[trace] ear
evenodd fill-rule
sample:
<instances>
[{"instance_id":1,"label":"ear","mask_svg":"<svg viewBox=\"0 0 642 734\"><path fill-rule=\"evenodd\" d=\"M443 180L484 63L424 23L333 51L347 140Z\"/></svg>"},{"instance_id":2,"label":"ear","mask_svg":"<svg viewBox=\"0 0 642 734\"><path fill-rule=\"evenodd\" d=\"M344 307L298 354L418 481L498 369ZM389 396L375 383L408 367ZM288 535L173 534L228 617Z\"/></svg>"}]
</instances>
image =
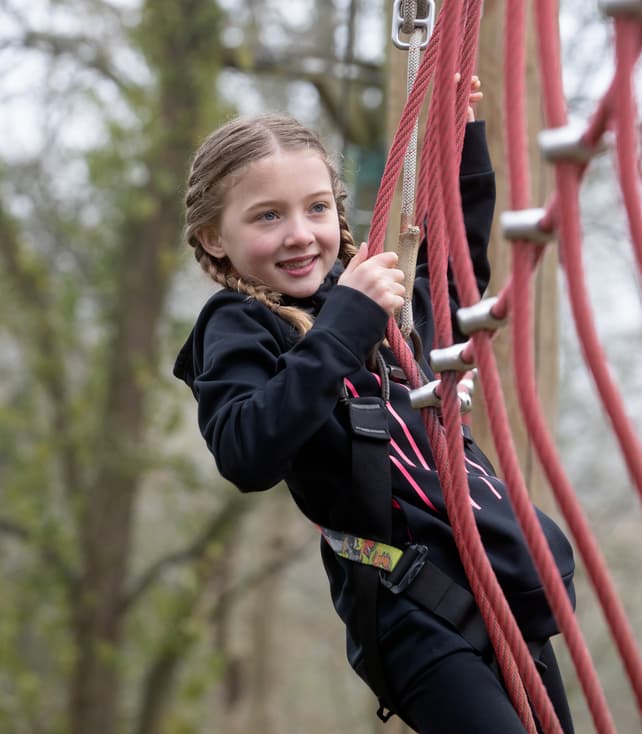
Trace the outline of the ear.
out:
<instances>
[{"instance_id":1,"label":"ear","mask_svg":"<svg viewBox=\"0 0 642 734\"><path fill-rule=\"evenodd\" d=\"M204 250L209 254L217 258L223 258L226 254L222 244L221 239L213 227L203 227L198 231L197 236Z\"/></svg>"}]
</instances>

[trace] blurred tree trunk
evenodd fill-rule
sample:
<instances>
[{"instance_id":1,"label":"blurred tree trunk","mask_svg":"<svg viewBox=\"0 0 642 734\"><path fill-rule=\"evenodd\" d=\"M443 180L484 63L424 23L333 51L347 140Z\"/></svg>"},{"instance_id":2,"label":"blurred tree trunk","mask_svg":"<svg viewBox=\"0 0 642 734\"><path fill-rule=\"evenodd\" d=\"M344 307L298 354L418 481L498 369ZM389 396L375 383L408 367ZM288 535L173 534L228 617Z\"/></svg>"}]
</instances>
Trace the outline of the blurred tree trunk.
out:
<instances>
[{"instance_id":1,"label":"blurred tree trunk","mask_svg":"<svg viewBox=\"0 0 642 734\"><path fill-rule=\"evenodd\" d=\"M247 730L261 732L268 734L279 734L274 715L275 690L282 671L283 663L289 664L287 650L279 649L277 641L281 618L279 606L279 600L281 589L282 573L260 583L252 594L251 626L252 648L251 672L251 703ZM255 542L270 556L279 553L279 549L287 547L287 528L283 526L282 518L286 515L292 500L287 492L274 493L270 504L263 509L261 526L258 533L254 535Z\"/></svg>"},{"instance_id":2,"label":"blurred tree trunk","mask_svg":"<svg viewBox=\"0 0 642 734\"><path fill-rule=\"evenodd\" d=\"M198 662L199 686L222 680L228 713L255 693L260 729L267 731L274 686L269 655L254 687L250 661L237 659L226 635L241 585L248 590L292 560L277 536L269 568L260 576L235 567L238 582L230 583L231 570L220 559L227 534L238 527L242 508L233 489L222 487L201 443L198 460L170 451L191 400L181 385L179 409L167 374L172 352L188 332L167 304L180 262L183 187L190 156L206 133L231 109L218 99L217 78L223 65L305 81L316 86L329 120L341 118L344 80L334 73L335 27L326 27L322 72L293 70L290 45L279 60L247 47L237 53L220 45L224 18L214 0L147 0L133 13L118 4L45 0L46 16L62 21L33 25L28 6L9 2L15 36L5 43L48 68L46 97L41 103L48 134L40 151L21 168L8 157L0 162L0 311L3 345L0 366L4 380L0 418L0 439L7 450L0 463L3 505L0 524L5 562L21 600L0 610L0 650L9 649L25 675L10 675L0 668L0 687L9 691L0 704L0 727L15 720L17 734L48 730L78 734L153 733L190 729L182 720L192 712L191 692L182 693L181 665L198 654L199 642L217 630L221 666ZM364 106L356 93L346 123L347 137L380 141L381 114ZM61 130L73 126L70 113L84 105L95 118L102 137L80 142L64 138ZM255 617L264 625L265 652L273 655L267 634L280 620L271 618L277 599L258 598ZM358 84L377 86L381 77L377 64L356 60L352 68ZM195 508L176 518L170 511L155 525L170 492L181 498L176 506ZM220 605L206 623L203 609L214 595ZM33 605L33 595L39 599L32 617L18 612ZM12 695L22 685L24 701ZM185 491L207 489L197 498ZM313 11L328 21L321 5ZM258 540L253 559L262 558Z\"/></svg>"},{"instance_id":3,"label":"blurred tree trunk","mask_svg":"<svg viewBox=\"0 0 642 734\"><path fill-rule=\"evenodd\" d=\"M202 25L208 0L156 1L143 5L143 26L148 38L143 48L157 75L155 134L144 156L145 165L153 174L148 185L148 194L155 205L145 214L134 210L122 223L122 253L114 277L118 290L111 328L113 336L109 345L103 420L104 439L95 455L95 481L85 497L80 530L83 565L81 575L72 597L73 622L78 654L71 682L71 734L112 734L116 731L119 691L119 674L115 654L121 642L125 586L130 559L134 504L141 477L141 466L135 455L144 444L147 399L142 375L154 372L158 357L158 327L174 272L182 211L175 181L197 143L205 90L192 66L197 53L210 58L214 75L216 62L204 42Z\"/></svg>"}]
</instances>

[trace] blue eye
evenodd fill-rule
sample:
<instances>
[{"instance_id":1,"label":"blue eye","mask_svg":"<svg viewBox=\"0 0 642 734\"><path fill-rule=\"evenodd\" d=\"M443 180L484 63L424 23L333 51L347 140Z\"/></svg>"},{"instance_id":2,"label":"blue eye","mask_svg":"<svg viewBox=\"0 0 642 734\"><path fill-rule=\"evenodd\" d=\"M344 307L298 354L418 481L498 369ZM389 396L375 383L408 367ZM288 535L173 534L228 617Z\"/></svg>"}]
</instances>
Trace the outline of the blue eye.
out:
<instances>
[{"instance_id":1,"label":"blue eye","mask_svg":"<svg viewBox=\"0 0 642 734\"><path fill-rule=\"evenodd\" d=\"M315 203L312 207L312 211L316 213L322 213L328 209L329 208L327 204L323 202L317 202L319 203Z\"/></svg>"},{"instance_id":2,"label":"blue eye","mask_svg":"<svg viewBox=\"0 0 642 734\"><path fill-rule=\"evenodd\" d=\"M259 218L266 221L274 221L278 218L276 212L271 210L272 211L263 212L265 213L261 214Z\"/></svg>"}]
</instances>

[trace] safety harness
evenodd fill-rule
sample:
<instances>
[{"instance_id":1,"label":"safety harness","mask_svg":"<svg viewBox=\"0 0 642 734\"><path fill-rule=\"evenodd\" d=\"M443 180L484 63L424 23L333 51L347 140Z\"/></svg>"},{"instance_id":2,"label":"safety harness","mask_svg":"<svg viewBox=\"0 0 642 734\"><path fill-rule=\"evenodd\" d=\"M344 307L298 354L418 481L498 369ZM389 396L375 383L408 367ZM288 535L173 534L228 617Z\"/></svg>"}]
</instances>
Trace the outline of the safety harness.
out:
<instances>
[{"instance_id":1,"label":"safety harness","mask_svg":"<svg viewBox=\"0 0 642 734\"><path fill-rule=\"evenodd\" d=\"M428 546L411 543L401 549L391 545L392 525L392 490L388 449L390 437L386 404L389 397L389 375L391 370L377 350L376 361L382 384L382 397L343 397L347 407L352 437L352 482L350 492L354 506L359 508L357 534L340 532L324 527L320 529L326 542L339 557L352 561L349 572L358 599L357 630L362 649L365 673L369 683L378 696L380 705L377 715L386 722L395 712L379 648L377 629L377 597L382 586L395 595L403 594L414 603L438 616L454 627L471 646L480 652L490 649L490 641L481 615L472 594L453 580L428 559Z\"/></svg>"}]
</instances>

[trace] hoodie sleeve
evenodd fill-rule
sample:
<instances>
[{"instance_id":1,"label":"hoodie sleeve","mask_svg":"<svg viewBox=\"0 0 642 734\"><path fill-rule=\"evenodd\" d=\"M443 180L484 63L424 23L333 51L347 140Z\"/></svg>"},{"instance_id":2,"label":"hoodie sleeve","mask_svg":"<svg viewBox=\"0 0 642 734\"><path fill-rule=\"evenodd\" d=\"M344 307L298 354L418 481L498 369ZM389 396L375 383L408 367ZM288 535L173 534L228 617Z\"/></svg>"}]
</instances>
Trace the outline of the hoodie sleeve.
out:
<instances>
[{"instance_id":1,"label":"hoodie sleeve","mask_svg":"<svg viewBox=\"0 0 642 734\"><path fill-rule=\"evenodd\" d=\"M484 121L475 121L466 125L459 180L462 209L467 240L478 289L481 296L488 285L490 278L490 267L487 255L495 204L495 179L486 141ZM425 333L421 336L428 350L432 344L434 327L430 297L429 277L426 247L430 247L430 241L423 240L420 249L416 276L415 301L415 310L421 317L425 326ZM448 285L454 342L465 341L466 337L459 332L456 317L459 301L452 271L449 265L448 272Z\"/></svg>"},{"instance_id":2,"label":"hoodie sleeve","mask_svg":"<svg viewBox=\"0 0 642 734\"><path fill-rule=\"evenodd\" d=\"M214 456L221 475L244 491L258 491L268 489L283 479L294 456L330 417L342 392L343 378L359 369L376 343L382 338L387 322L386 314L376 303L350 287L336 286L329 295L311 330L290 348L285 348L284 335L289 327L263 305L234 293L221 294L218 305L194 337L197 367L193 387L198 403L198 420L203 437Z\"/></svg>"}]
</instances>

